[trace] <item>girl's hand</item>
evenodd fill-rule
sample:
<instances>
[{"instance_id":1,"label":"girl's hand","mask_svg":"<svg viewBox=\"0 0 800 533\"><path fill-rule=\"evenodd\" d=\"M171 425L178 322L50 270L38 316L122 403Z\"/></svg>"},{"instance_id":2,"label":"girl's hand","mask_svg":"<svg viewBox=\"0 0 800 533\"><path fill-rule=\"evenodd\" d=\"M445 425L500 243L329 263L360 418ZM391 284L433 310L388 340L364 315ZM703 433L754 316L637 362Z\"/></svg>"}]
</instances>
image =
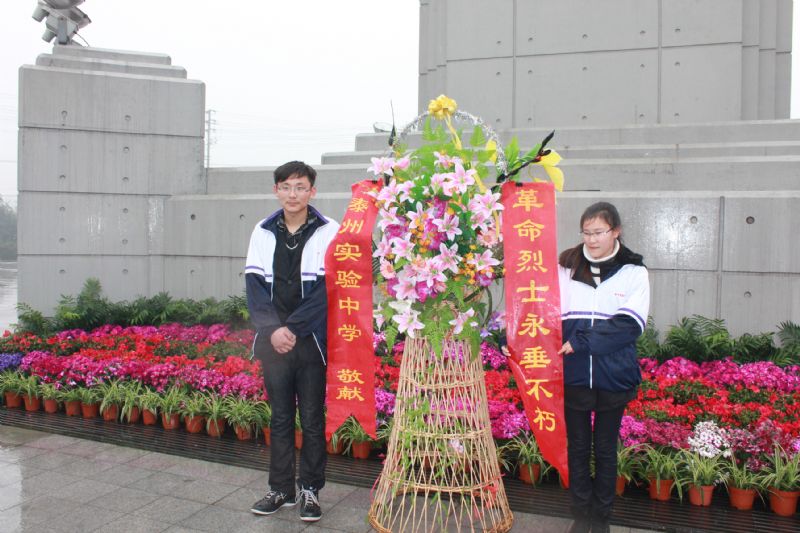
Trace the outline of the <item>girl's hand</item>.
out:
<instances>
[{"instance_id":1,"label":"girl's hand","mask_svg":"<svg viewBox=\"0 0 800 533\"><path fill-rule=\"evenodd\" d=\"M574 351L568 340L561 348L557 353L560 355L569 355L575 352Z\"/></svg>"}]
</instances>

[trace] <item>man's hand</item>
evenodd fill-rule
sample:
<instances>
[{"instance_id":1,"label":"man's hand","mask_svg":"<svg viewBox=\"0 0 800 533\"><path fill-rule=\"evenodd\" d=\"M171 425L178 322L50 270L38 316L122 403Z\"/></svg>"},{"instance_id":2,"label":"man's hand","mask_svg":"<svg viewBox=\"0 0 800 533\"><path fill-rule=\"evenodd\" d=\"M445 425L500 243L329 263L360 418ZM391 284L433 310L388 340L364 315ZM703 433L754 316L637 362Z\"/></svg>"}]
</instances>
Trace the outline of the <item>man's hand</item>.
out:
<instances>
[{"instance_id":1,"label":"man's hand","mask_svg":"<svg viewBox=\"0 0 800 533\"><path fill-rule=\"evenodd\" d=\"M574 351L574 350L568 340L561 348L557 353L561 355L569 355L575 352Z\"/></svg>"},{"instance_id":2,"label":"man's hand","mask_svg":"<svg viewBox=\"0 0 800 533\"><path fill-rule=\"evenodd\" d=\"M270 339L272 345L276 352L280 354L288 353L295 345L296 341L296 337L286 326L276 329Z\"/></svg>"}]
</instances>

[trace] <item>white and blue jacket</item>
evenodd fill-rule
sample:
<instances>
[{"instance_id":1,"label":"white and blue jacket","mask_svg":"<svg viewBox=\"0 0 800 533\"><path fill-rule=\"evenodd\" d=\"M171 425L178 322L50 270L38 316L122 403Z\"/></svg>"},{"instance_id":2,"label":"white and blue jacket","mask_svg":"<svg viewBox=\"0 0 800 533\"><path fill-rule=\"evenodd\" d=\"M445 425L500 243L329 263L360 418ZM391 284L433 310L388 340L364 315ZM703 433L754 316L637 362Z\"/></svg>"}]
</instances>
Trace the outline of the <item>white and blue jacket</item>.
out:
<instances>
[{"instance_id":1,"label":"white and blue jacket","mask_svg":"<svg viewBox=\"0 0 800 533\"><path fill-rule=\"evenodd\" d=\"M327 355L327 296L325 282L325 257L327 249L339 230L339 224L334 220L324 217L313 207L309 206L309 215L313 214L317 219L310 235L304 245L301 258L301 288L302 300L300 306L289 315L285 323L282 323L272 302L273 292L273 262L275 250L278 218L282 215L282 210L277 211L256 225L251 235L246 262L245 271L247 302L251 321L257 332L257 337L263 335L270 336L276 329L285 326L298 337L312 336L325 363Z\"/></svg>"},{"instance_id":2,"label":"white and blue jacket","mask_svg":"<svg viewBox=\"0 0 800 533\"><path fill-rule=\"evenodd\" d=\"M575 352L564 356L564 382L566 386L585 387L614 392L630 391L642 381L636 351L636 340L645 329L649 308L650 290L647 268L643 265L641 256L622 246L613 258L600 265L600 283L596 284L590 271L590 263L583 255L582 249L571 255L575 264L568 268L559 264L563 342L569 342Z\"/></svg>"}]
</instances>

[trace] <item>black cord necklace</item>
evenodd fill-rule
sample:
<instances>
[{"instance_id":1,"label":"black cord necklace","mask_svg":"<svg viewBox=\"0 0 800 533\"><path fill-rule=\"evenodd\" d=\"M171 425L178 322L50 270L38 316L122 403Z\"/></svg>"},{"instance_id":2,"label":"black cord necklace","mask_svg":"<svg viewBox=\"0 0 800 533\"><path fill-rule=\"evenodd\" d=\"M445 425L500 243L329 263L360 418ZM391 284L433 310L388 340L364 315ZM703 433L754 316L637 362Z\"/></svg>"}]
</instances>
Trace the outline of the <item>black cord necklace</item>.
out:
<instances>
[{"instance_id":1,"label":"black cord necklace","mask_svg":"<svg viewBox=\"0 0 800 533\"><path fill-rule=\"evenodd\" d=\"M302 232L302 228L294 233L290 233L286 228L286 234L285 245L287 249L292 250L296 249L299 245L300 241L299 237Z\"/></svg>"}]
</instances>

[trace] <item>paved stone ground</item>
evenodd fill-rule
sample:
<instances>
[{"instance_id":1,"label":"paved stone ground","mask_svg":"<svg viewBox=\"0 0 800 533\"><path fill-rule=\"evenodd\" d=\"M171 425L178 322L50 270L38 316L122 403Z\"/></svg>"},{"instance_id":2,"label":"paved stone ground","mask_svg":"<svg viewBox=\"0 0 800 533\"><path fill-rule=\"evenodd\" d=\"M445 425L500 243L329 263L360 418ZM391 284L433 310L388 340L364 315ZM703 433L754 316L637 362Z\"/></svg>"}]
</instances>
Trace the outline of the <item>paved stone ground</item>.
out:
<instances>
[{"instance_id":1,"label":"paved stone ground","mask_svg":"<svg viewBox=\"0 0 800 533\"><path fill-rule=\"evenodd\" d=\"M0 532L111 532L115 533L188 532L332 532L365 533L372 530L366 520L370 497L369 490L329 482L320 494L323 513L322 521L310 525L299 520L298 507L284 509L268 517L255 516L249 512L250 505L262 496L266 489L266 474L262 471L229 466L74 438L0 425ZM564 519L516 512L513 532L565 532L571 523ZM613 533L642 533L642 531L612 526Z\"/></svg>"}]
</instances>

